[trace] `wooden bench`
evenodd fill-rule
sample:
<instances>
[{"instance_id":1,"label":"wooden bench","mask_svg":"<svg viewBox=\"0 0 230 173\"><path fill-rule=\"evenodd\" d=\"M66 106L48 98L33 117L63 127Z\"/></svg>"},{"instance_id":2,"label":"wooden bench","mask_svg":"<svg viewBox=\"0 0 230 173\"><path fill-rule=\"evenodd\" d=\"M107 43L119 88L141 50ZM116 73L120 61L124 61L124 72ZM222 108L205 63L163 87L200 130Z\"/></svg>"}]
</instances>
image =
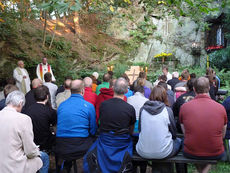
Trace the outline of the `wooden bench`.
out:
<instances>
[{"instance_id":1,"label":"wooden bench","mask_svg":"<svg viewBox=\"0 0 230 173\"><path fill-rule=\"evenodd\" d=\"M197 164L203 163L206 164L217 164L217 160L204 160L190 159L183 156L182 152L178 153L179 154L175 156L167 159L147 159L143 158L140 156L135 152L133 154L132 160L135 161L151 161L152 163L152 173L173 173L174 171L174 163L177 164L177 172L183 173L187 173L187 165L188 163Z\"/></svg>"}]
</instances>

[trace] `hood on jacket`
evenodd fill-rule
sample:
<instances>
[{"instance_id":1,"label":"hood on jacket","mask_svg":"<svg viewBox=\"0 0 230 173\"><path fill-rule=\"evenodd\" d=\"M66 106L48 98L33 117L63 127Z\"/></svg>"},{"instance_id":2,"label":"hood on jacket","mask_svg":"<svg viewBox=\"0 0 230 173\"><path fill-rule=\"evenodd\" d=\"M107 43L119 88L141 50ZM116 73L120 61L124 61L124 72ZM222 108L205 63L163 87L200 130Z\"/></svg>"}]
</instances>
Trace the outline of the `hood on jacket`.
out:
<instances>
[{"instance_id":1,"label":"hood on jacket","mask_svg":"<svg viewBox=\"0 0 230 173\"><path fill-rule=\"evenodd\" d=\"M112 98L114 94L113 88L101 88L100 90L100 94L98 94L102 96L100 97L103 97L105 100L108 99Z\"/></svg>"},{"instance_id":2,"label":"hood on jacket","mask_svg":"<svg viewBox=\"0 0 230 173\"><path fill-rule=\"evenodd\" d=\"M159 101L148 101L143 105L143 109L148 112L148 113L152 115L156 115L162 112L165 107L166 107L165 104Z\"/></svg>"}]
</instances>

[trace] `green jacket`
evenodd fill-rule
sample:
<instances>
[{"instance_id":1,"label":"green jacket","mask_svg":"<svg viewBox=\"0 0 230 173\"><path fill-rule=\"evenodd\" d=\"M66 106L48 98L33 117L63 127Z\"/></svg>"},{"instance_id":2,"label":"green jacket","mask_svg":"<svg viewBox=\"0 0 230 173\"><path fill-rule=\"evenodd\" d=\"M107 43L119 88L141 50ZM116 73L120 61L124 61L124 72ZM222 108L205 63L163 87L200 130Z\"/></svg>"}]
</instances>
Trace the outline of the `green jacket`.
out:
<instances>
[{"instance_id":1,"label":"green jacket","mask_svg":"<svg viewBox=\"0 0 230 173\"><path fill-rule=\"evenodd\" d=\"M103 88L109 88L109 82L103 82L103 83L97 86L96 90L96 94L99 95L100 93L100 89Z\"/></svg>"}]
</instances>

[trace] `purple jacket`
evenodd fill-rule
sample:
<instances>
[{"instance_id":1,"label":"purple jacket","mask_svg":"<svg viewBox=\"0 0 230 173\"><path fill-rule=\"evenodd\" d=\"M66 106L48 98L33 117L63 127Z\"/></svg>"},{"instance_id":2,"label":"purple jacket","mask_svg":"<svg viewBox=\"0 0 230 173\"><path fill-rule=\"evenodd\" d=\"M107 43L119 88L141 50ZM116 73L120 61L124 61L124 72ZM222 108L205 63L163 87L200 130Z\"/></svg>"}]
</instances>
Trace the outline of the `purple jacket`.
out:
<instances>
[{"instance_id":1,"label":"purple jacket","mask_svg":"<svg viewBox=\"0 0 230 173\"><path fill-rule=\"evenodd\" d=\"M144 96L149 99L151 93L151 89L145 86L144 87Z\"/></svg>"}]
</instances>

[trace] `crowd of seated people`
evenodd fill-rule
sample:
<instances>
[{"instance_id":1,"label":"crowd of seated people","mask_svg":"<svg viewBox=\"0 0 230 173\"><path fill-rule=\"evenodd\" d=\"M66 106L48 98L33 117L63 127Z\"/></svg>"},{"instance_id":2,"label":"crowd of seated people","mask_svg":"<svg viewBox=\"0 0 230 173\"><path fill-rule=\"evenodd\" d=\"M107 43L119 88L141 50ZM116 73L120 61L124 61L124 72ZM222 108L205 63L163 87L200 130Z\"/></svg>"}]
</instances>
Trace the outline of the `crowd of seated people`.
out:
<instances>
[{"instance_id":1,"label":"crowd of seated people","mask_svg":"<svg viewBox=\"0 0 230 173\"><path fill-rule=\"evenodd\" d=\"M193 159L206 159L225 160L226 154L223 143L223 138L230 139L230 125L227 120L230 116L230 96L221 105L216 100L216 95L220 83L213 69L209 68L203 76L197 78L195 73L190 74L186 68L181 74L177 72L170 73L167 67L162 67L162 75L153 83L147 80L146 72L141 72L136 80L131 85L127 74L122 74L118 79L114 78L112 73L105 73L102 77L103 82L100 82L99 73L95 72L90 76L80 79L65 78L63 85L59 88L50 81L52 77L48 71L44 76L45 82L37 78L32 81L32 89L24 95L12 82L4 86L4 98L0 102L0 153L0 172L13 172L16 168L18 173L31 172L48 173L49 167L50 153L55 153L57 173L64 169L70 172L73 162L83 157L83 172L97 172L113 173L120 172L136 172L139 166L141 173L146 172L147 162L133 162L132 157L134 152L145 159L165 159L175 156L179 151L183 152L184 156ZM205 173L210 170L210 165L196 164L198 172ZM177 133L183 134L182 138L177 138Z\"/></svg>"}]
</instances>

